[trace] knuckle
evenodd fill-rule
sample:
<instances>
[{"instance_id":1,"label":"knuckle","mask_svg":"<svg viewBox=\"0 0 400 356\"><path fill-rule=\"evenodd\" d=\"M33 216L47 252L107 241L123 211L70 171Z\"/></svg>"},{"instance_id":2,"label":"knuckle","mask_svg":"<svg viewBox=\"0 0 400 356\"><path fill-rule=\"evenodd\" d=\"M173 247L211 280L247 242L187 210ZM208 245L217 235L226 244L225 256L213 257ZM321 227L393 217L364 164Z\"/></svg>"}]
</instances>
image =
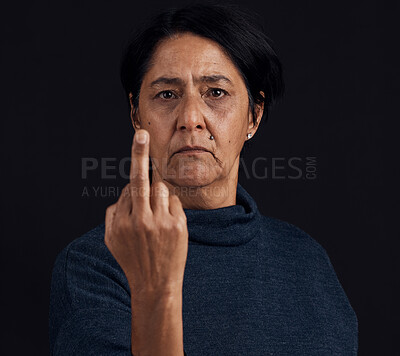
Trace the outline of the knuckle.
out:
<instances>
[{"instance_id":1,"label":"knuckle","mask_svg":"<svg viewBox=\"0 0 400 356\"><path fill-rule=\"evenodd\" d=\"M152 191L154 195L159 196L168 196L169 192L167 187L164 182L159 181L152 184Z\"/></svg>"},{"instance_id":2,"label":"knuckle","mask_svg":"<svg viewBox=\"0 0 400 356\"><path fill-rule=\"evenodd\" d=\"M113 204L109 206L106 209L106 216L112 216L113 212L114 213L116 206L116 204Z\"/></svg>"},{"instance_id":3,"label":"knuckle","mask_svg":"<svg viewBox=\"0 0 400 356\"><path fill-rule=\"evenodd\" d=\"M117 224L119 232L124 234L131 230L131 225L129 219L123 218L122 218L118 220L118 224Z\"/></svg>"},{"instance_id":4,"label":"knuckle","mask_svg":"<svg viewBox=\"0 0 400 356\"><path fill-rule=\"evenodd\" d=\"M129 185L128 183L123 189L121 193L121 198L125 198L130 197L131 187L130 183Z\"/></svg>"},{"instance_id":5,"label":"knuckle","mask_svg":"<svg viewBox=\"0 0 400 356\"><path fill-rule=\"evenodd\" d=\"M177 230L181 233L185 232L187 230L186 217L185 220L179 220L176 225Z\"/></svg>"},{"instance_id":6,"label":"knuckle","mask_svg":"<svg viewBox=\"0 0 400 356\"><path fill-rule=\"evenodd\" d=\"M135 182L142 182L146 180L148 175L148 172L146 172L140 169L139 169L133 173L132 180Z\"/></svg>"},{"instance_id":7,"label":"knuckle","mask_svg":"<svg viewBox=\"0 0 400 356\"><path fill-rule=\"evenodd\" d=\"M171 194L170 197L171 201L176 204L179 200L180 201L178 197L176 196L178 195Z\"/></svg>"},{"instance_id":8,"label":"knuckle","mask_svg":"<svg viewBox=\"0 0 400 356\"><path fill-rule=\"evenodd\" d=\"M108 206L106 209L106 217L110 216L111 214L111 206Z\"/></svg>"},{"instance_id":9,"label":"knuckle","mask_svg":"<svg viewBox=\"0 0 400 356\"><path fill-rule=\"evenodd\" d=\"M160 228L161 228L163 232L179 235L186 231L186 224L183 223L179 220L174 219L174 220L171 221L166 219L166 220L161 222L160 224Z\"/></svg>"},{"instance_id":10,"label":"knuckle","mask_svg":"<svg viewBox=\"0 0 400 356\"><path fill-rule=\"evenodd\" d=\"M150 218L145 214L135 214L133 219L134 221L134 225L138 230L142 230L146 232L149 232L153 230L153 224L151 224Z\"/></svg>"},{"instance_id":11,"label":"knuckle","mask_svg":"<svg viewBox=\"0 0 400 356\"><path fill-rule=\"evenodd\" d=\"M172 203L177 206L179 207L183 205L182 204L180 198L176 195L172 195Z\"/></svg>"},{"instance_id":12,"label":"knuckle","mask_svg":"<svg viewBox=\"0 0 400 356\"><path fill-rule=\"evenodd\" d=\"M162 187L168 188L167 187L164 182L160 181L155 182L153 183L153 187L159 187L157 188Z\"/></svg>"},{"instance_id":13,"label":"knuckle","mask_svg":"<svg viewBox=\"0 0 400 356\"><path fill-rule=\"evenodd\" d=\"M159 223L159 229L165 233L170 233L174 231L174 225L169 222L164 220Z\"/></svg>"}]
</instances>

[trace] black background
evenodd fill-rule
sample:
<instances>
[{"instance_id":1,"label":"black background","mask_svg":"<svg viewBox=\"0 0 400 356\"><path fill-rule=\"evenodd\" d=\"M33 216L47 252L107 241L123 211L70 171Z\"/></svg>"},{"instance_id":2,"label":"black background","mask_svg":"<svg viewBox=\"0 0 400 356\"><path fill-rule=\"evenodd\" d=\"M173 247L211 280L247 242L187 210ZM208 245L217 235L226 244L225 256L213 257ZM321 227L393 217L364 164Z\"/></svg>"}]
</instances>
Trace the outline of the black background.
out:
<instances>
[{"instance_id":1,"label":"black background","mask_svg":"<svg viewBox=\"0 0 400 356\"><path fill-rule=\"evenodd\" d=\"M394 291L398 278L397 252L399 207L395 189L399 176L397 152L395 148L398 95L398 31L395 26L398 15L398 2L366 1L248 1L237 2L261 15L269 36L273 39L284 66L287 90L284 99L273 111L270 120L262 126L246 151L245 160L248 170L257 157L281 158L286 167L280 173L284 178L258 178L241 173L240 182L256 200L262 213L291 222L306 231L326 249L341 283L359 319L359 355L400 355L395 339L399 336L398 315L394 311ZM3 355L48 355L48 311L51 270L57 254L71 241L103 221L106 206L116 201L116 197L83 196L83 188L122 186L127 182L122 178L101 180L100 170L91 171L86 180L82 178L82 158L115 158L116 162L129 155L133 133L118 71L121 50L131 28L160 7L185 4L181 1L96 1L45 2L16 1L1 10L1 208L1 292L3 312L0 350ZM316 179L291 179L287 162L292 157L316 157Z\"/></svg>"}]
</instances>

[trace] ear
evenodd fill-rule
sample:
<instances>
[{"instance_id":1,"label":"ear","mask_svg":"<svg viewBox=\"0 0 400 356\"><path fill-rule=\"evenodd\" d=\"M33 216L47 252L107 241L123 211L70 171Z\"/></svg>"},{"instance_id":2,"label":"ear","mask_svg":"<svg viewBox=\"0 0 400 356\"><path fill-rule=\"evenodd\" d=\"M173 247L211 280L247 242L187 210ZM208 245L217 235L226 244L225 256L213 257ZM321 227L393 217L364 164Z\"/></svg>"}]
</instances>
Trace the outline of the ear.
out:
<instances>
[{"instance_id":1,"label":"ear","mask_svg":"<svg viewBox=\"0 0 400 356\"><path fill-rule=\"evenodd\" d=\"M249 105L248 124L247 133L251 133L252 137L253 137L257 130L261 121L264 110L264 100L262 103L258 104L254 104L255 114L256 123L254 125L253 115L250 107ZM264 99L265 99L265 95L263 91L260 91L260 92Z\"/></svg>"},{"instance_id":2,"label":"ear","mask_svg":"<svg viewBox=\"0 0 400 356\"><path fill-rule=\"evenodd\" d=\"M129 100L131 109L130 114L132 125L135 130L135 131L140 129L141 128L140 121L138 114L138 108L134 106L133 101L133 94L131 93L129 93Z\"/></svg>"}]
</instances>

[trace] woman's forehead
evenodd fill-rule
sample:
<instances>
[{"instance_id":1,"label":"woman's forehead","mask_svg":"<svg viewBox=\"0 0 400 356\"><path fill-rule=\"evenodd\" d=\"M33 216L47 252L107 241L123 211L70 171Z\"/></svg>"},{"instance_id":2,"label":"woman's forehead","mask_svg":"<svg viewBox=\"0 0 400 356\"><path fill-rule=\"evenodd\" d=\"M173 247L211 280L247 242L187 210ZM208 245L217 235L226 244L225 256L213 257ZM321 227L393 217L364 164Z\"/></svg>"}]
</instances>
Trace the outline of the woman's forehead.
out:
<instances>
[{"instance_id":1,"label":"woman's forehead","mask_svg":"<svg viewBox=\"0 0 400 356\"><path fill-rule=\"evenodd\" d=\"M153 82L159 79L159 77L170 78L180 78L184 81L191 80L198 82L208 80L212 77L224 80L226 84L231 84L238 80L239 73L236 67L230 59L216 42L199 36L187 34L165 40L157 46L153 56L149 63L148 77L149 81Z\"/></svg>"}]
</instances>

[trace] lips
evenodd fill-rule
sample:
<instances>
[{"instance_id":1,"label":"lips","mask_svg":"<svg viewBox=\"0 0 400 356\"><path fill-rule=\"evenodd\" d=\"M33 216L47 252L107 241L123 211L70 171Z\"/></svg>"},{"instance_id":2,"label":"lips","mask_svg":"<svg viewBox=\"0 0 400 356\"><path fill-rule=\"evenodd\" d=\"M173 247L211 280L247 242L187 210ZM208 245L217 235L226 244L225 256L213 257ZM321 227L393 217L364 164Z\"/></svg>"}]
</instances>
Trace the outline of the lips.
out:
<instances>
[{"instance_id":1,"label":"lips","mask_svg":"<svg viewBox=\"0 0 400 356\"><path fill-rule=\"evenodd\" d=\"M201 150L207 152L209 152L210 151L205 148L206 147L199 146L185 146L181 148L177 151L175 153L185 152L186 151L192 151Z\"/></svg>"}]
</instances>

